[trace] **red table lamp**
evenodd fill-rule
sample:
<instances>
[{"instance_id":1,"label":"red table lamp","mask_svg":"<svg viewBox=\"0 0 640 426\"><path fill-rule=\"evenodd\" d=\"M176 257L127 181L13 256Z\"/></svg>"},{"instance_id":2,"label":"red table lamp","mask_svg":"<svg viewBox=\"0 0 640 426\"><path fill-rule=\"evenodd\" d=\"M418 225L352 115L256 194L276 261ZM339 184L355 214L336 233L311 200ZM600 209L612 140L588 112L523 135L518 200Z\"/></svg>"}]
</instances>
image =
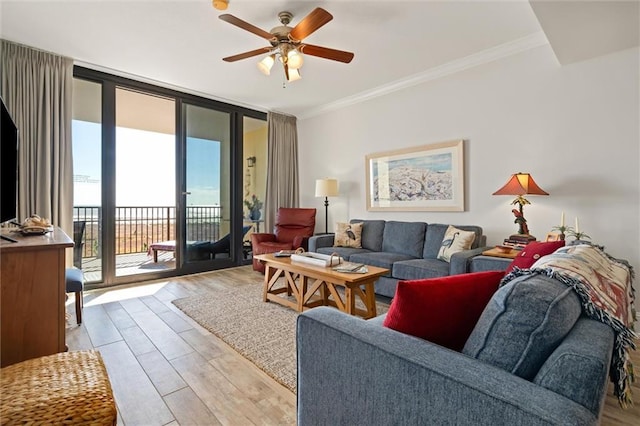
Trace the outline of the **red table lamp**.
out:
<instances>
[{"instance_id":1,"label":"red table lamp","mask_svg":"<svg viewBox=\"0 0 640 426\"><path fill-rule=\"evenodd\" d=\"M550 195L540 188L533 179L529 173L516 173L511 176L507 183L492 195L514 195L516 196L511 205L519 204L519 210L513 209L512 211L516 217L515 221L519 226L518 233L509 238L522 241L533 241L537 240L534 236L530 235L526 220L523 214L523 206L526 204L531 204L523 195Z\"/></svg>"}]
</instances>

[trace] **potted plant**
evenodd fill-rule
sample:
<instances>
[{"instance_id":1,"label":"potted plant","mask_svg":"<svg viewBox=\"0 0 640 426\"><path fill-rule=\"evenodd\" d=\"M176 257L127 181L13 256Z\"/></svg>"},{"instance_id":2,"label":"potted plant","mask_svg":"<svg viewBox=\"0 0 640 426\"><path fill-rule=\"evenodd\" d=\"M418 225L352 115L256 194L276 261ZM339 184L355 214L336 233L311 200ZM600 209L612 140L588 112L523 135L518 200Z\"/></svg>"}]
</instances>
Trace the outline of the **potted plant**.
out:
<instances>
[{"instance_id":1,"label":"potted plant","mask_svg":"<svg viewBox=\"0 0 640 426\"><path fill-rule=\"evenodd\" d=\"M249 200L245 199L244 202L245 205L249 211L249 218L252 220L259 220L261 216L261 211L259 210L263 207L263 202L258 199L254 193Z\"/></svg>"}]
</instances>

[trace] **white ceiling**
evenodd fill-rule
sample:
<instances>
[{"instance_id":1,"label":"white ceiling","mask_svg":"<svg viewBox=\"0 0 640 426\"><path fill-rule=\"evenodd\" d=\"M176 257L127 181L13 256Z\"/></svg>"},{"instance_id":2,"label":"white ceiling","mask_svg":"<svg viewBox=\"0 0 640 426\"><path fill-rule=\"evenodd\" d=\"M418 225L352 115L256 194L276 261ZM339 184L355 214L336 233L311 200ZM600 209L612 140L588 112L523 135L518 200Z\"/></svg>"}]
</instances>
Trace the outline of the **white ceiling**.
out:
<instances>
[{"instance_id":1,"label":"white ceiling","mask_svg":"<svg viewBox=\"0 0 640 426\"><path fill-rule=\"evenodd\" d=\"M534 8L525 0L481 1L370 1L334 0L293 1L279 0L268 1L230 0L227 12L216 11L209 0L142 1L88 0L80 1L32 0L0 0L0 37L70 57L78 64L127 76L265 111L272 110L303 116L337 105L352 102L432 78L504 55L547 43L548 37L561 63L579 60L638 45L638 1L601 1L601 7L582 10L583 2L558 1L534 3ZM348 64L307 56L301 71L303 79L283 86L283 73L275 65L270 76L261 75L256 66L260 56L232 63L223 62L221 58L269 45L266 40L218 19L220 13L229 13L267 31L279 24L277 14L284 9L293 13L292 27L317 6L330 12L335 18L306 39L308 43L355 52L355 59ZM585 43L570 30L574 27L586 30L597 23L598 34L622 33L608 38L612 42L591 52L592 41ZM580 50L577 58L565 53ZM611 10L611 19L603 19Z\"/></svg>"}]
</instances>

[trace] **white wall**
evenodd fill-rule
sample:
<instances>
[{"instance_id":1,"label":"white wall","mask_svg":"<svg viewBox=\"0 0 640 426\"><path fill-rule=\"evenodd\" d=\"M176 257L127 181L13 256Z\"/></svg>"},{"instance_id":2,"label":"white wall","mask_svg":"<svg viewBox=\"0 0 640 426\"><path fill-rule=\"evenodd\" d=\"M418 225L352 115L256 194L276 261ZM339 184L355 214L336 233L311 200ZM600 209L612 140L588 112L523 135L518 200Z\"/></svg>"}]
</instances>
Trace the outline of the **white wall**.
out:
<instances>
[{"instance_id":1,"label":"white wall","mask_svg":"<svg viewBox=\"0 0 640 426\"><path fill-rule=\"evenodd\" d=\"M318 207L317 230L324 227L324 208L322 199L314 197L314 180L321 177L336 177L340 183L340 197L330 198L329 215L330 231L334 222L354 218L410 220L457 224L477 224L484 228L489 244L495 244L518 229L511 211L512 196L491 196L514 172L529 172L550 196L531 196L525 213L531 233L541 239L558 223L563 210L571 227L576 216L580 218L580 229L614 256L626 259L639 270L640 212L639 50L631 49L560 68L549 46L544 46L449 76L298 122L301 175L301 205ZM438 142L454 139L465 139L465 175L466 207L464 212L370 212L366 211L364 155L371 153Z\"/></svg>"}]
</instances>

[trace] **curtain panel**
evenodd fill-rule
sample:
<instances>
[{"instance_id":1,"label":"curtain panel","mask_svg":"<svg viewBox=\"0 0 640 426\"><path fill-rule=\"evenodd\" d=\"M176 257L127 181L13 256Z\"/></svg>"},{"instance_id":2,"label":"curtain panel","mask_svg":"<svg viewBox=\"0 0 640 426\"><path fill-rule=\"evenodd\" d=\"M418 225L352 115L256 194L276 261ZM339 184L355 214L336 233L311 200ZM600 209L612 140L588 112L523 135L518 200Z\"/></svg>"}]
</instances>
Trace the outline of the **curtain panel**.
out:
<instances>
[{"instance_id":1,"label":"curtain panel","mask_svg":"<svg viewBox=\"0 0 640 426\"><path fill-rule=\"evenodd\" d=\"M19 130L19 158L18 219L22 220L33 213L50 219L53 224L60 227L69 235L73 235L73 180L71 131L72 109L72 90L73 60L0 39L0 93L14 119Z\"/></svg>"},{"instance_id":2,"label":"curtain panel","mask_svg":"<svg viewBox=\"0 0 640 426\"><path fill-rule=\"evenodd\" d=\"M276 214L278 207L299 207L299 183L298 162L297 117L276 113L270 111L267 118L268 124L268 162L266 186L265 219L265 232L273 232Z\"/></svg>"}]
</instances>

